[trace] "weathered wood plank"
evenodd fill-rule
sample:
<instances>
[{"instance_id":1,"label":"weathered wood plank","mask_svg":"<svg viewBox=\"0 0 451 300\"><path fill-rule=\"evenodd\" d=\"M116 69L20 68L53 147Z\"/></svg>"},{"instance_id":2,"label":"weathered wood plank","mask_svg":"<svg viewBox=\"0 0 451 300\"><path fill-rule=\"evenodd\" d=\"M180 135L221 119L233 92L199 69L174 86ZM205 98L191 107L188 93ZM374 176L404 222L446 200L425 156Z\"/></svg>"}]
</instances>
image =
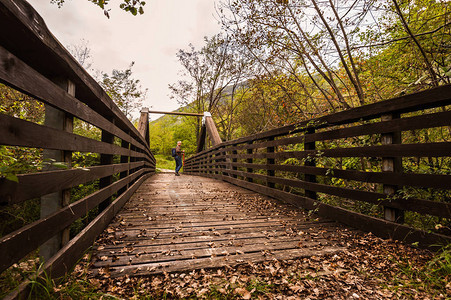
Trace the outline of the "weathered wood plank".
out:
<instances>
[{"instance_id":1,"label":"weathered wood plank","mask_svg":"<svg viewBox=\"0 0 451 300\"><path fill-rule=\"evenodd\" d=\"M310 250L318 248L316 254L321 255L321 250L331 246L333 242L321 237L313 237L309 235L310 230L324 234L336 230L335 223L309 221L301 211L285 208L265 207L263 203L272 203L268 197L258 201L261 196L240 188L234 188L227 183L198 177L188 176L175 177L171 174L157 174L141 187L99 240L96 255L99 259L93 266L97 268L109 266L109 270L132 264L137 268L143 264L169 261L175 271L177 265L213 256L240 253L247 255L256 254L264 258L261 253L279 252L282 258L284 250L288 253L294 249L299 249L300 242ZM149 193L143 190L150 187L159 192ZM180 254L170 255L171 249ZM163 178L156 184L150 182ZM235 199L227 203L227 198Z\"/></svg>"},{"instance_id":2,"label":"weathered wood plank","mask_svg":"<svg viewBox=\"0 0 451 300\"><path fill-rule=\"evenodd\" d=\"M443 189L451 189L451 181L448 175L430 174L397 173L396 174L384 172L368 172L352 170L347 170L332 168L326 168L305 166L289 165L274 165L258 164L236 163L231 163L231 165L236 167L260 169L265 170L269 168L276 171L284 171L297 173L318 175L337 178L366 182L379 183L390 183L402 186L410 186L425 187Z\"/></svg>"},{"instance_id":3,"label":"weathered wood plank","mask_svg":"<svg viewBox=\"0 0 451 300\"><path fill-rule=\"evenodd\" d=\"M215 247L209 247L206 242L203 248L193 249L175 249L170 246L163 250L152 253L146 253L142 251L132 251L128 253L134 254L134 258L127 255L117 256L111 253L107 254L108 259L94 262L94 267L98 268L107 266L116 268L121 266L132 265L138 265L146 263L165 262L172 261L176 262L186 260L218 257L222 256L241 255L255 253L266 253L262 257L276 251L319 247L328 245L330 242L324 240L313 242L308 242L304 240L297 239L293 239L288 241L284 240L278 240L274 242L268 241L265 243L254 243L251 245L238 245L224 246L219 248Z\"/></svg>"},{"instance_id":4,"label":"weathered wood plank","mask_svg":"<svg viewBox=\"0 0 451 300\"><path fill-rule=\"evenodd\" d=\"M222 267L227 266L235 266L240 264L255 263L263 261L282 260L286 260L306 257L326 255L343 251L343 248L337 247L328 247L321 249L290 249L275 251L268 253L248 253L236 255L202 258L177 261L144 263L137 265L131 265L109 268L110 276L115 277L128 275L133 276L156 274L166 272L178 272Z\"/></svg>"},{"instance_id":5,"label":"weathered wood plank","mask_svg":"<svg viewBox=\"0 0 451 300\"><path fill-rule=\"evenodd\" d=\"M127 164L116 164L104 166L97 166L80 169L61 170L19 175L17 175L18 179L18 183L0 178L0 204L10 204L19 203L29 199L79 185L105 176L115 174L129 169L147 165L145 161Z\"/></svg>"},{"instance_id":6,"label":"weathered wood plank","mask_svg":"<svg viewBox=\"0 0 451 300\"><path fill-rule=\"evenodd\" d=\"M110 122L101 115L74 97L70 95L51 81L28 66L4 48L0 46L0 80L35 98L53 106L95 126L107 131L116 136L128 142L145 151L150 155L150 153L144 146L122 130Z\"/></svg>"},{"instance_id":7,"label":"weathered wood plank","mask_svg":"<svg viewBox=\"0 0 451 300\"><path fill-rule=\"evenodd\" d=\"M390 238L403 241L407 243L414 243L418 242L420 246L425 247L432 245L445 245L451 242L451 237L433 233L429 233L406 226L361 214L341 208L318 202L305 197L270 188L230 177L224 178L221 179L249 189L289 203L305 209L314 210L320 215L337 221L347 225L367 231L384 238Z\"/></svg>"},{"instance_id":8,"label":"weathered wood plank","mask_svg":"<svg viewBox=\"0 0 451 300\"><path fill-rule=\"evenodd\" d=\"M0 126L0 144L7 145L29 147L60 150L101 153L115 155L124 155L142 158L148 157L143 153L122 148L122 147L98 141L75 134L66 132L12 117L0 113L0 122L3 126Z\"/></svg>"},{"instance_id":9,"label":"weathered wood plank","mask_svg":"<svg viewBox=\"0 0 451 300\"><path fill-rule=\"evenodd\" d=\"M5 0L0 2L0 12L2 16L0 19L0 28L8 28L8 30L4 30L0 36L0 44L38 72L47 76L67 78L73 82L77 87L76 97L100 114L104 117L109 118L115 118L117 126L125 132L130 131L130 135L145 145L144 138L139 134L137 130L92 77L88 74L50 32L42 18L33 8L30 4L25 1L17 1Z\"/></svg>"},{"instance_id":10,"label":"weathered wood plank","mask_svg":"<svg viewBox=\"0 0 451 300\"><path fill-rule=\"evenodd\" d=\"M98 191L63 208L45 218L41 219L21 228L20 229L5 236L0 239L0 272L4 271L8 267L38 247L44 242L57 233L71 224L76 220L86 214L104 200L112 195L122 187L140 176L144 173L144 169L133 174L126 178L120 180L107 187ZM27 240L27 243L22 242Z\"/></svg>"}]
</instances>

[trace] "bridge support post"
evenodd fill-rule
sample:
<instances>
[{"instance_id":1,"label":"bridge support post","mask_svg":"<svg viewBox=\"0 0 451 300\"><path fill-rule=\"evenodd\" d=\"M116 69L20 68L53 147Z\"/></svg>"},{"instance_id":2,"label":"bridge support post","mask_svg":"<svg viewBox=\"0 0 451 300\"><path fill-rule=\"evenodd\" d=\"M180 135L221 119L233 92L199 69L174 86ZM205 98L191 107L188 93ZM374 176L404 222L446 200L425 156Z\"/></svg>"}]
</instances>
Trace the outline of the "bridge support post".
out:
<instances>
[{"instance_id":1,"label":"bridge support post","mask_svg":"<svg viewBox=\"0 0 451 300\"><path fill-rule=\"evenodd\" d=\"M59 192L52 193L41 197L41 206L40 217L44 218L55 212L63 207L70 204L70 188ZM51 127L69 132L73 132L73 116L65 113L64 112L49 105L45 105L45 126ZM44 261L46 261L55 254L57 253L60 248L69 242L69 228L67 228L62 231L60 235L55 236L50 239L41 246L39 252ZM57 169L51 164L52 161L65 163L68 168L71 168L72 152L68 151L53 150L45 149L43 153L44 162L50 163L42 169L48 171ZM54 80L55 83L67 92L70 96L75 96L75 87L74 83L66 79L61 79L59 78Z\"/></svg>"},{"instance_id":2,"label":"bridge support post","mask_svg":"<svg viewBox=\"0 0 451 300\"><path fill-rule=\"evenodd\" d=\"M226 171L229 170L230 170L230 159L225 157L227 157L227 152L226 147L221 147L220 149L224 150L219 154L224 157L219 160L219 161L223 163L221 164L225 164L219 167L222 169L222 176L230 176L230 174Z\"/></svg>"},{"instance_id":3,"label":"bridge support post","mask_svg":"<svg viewBox=\"0 0 451 300\"><path fill-rule=\"evenodd\" d=\"M144 138L147 143L148 146L149 144L149 109L147 108L143 108L140 113L141 113L140 118L138 125L138 131Z\"/></svg>"},{"instance_id":4,"label":"bridge support post","mask_svg":"<svg viewBox=\"0 0 451 300\"><path fill-rule=\"evenodd\" d=\"M99 179L99 189L105 188L106 187L112 184L113 180L113 176L107 176ZM114 136L110 133L104 130L102 130L101 137L101 141L106 143L113 144L114 140ZM113 155L107 154L101 154L100 159L100 165L109 165L113 163ZM109 206L108 205L111 203L111 197L106 198L103 202L99 204L99 213ZM113 118L112 122L114 125L114 120Z\"/></svg>"},{"instance_id":5,"label":"bridge support post","mask_svg":"<svg viewBox=\"0 0 451 300\"><path fill-rule=\"evenodd\" d=\"M246 154L248 155L252 155L253 154L253 150L254 149L250 148L246 150ZM246 159L246 163L249 164L253 164L253 159L254 158L250 157ZM253 173L253 168L249 167L247 167L246 170L246 172L251 173ZM253 178L249 177L248 177L245 179L249 182L253 182ZM247 145L252 145L253 142L251 141L247 143L249 144Z\"/></svg>"},{"instance_id":6,"label":"bridge support post","mask_svg":"<svg viewBox=\"0 0 451 300\"><path fill-rule=\"evenodd\" d=\"M120 159L120 163L129 163L130 158L129 156L121 155ZM126 170L120 173L120 179L127 177L129 174L130 169L130 165L129 164L128 170ZM127 142L123 140L121 142L121 147L122 147L128 150L130 149L130 143ZM118 194L122 194L124 192L128 189L129 185L126 185L118 191ZM127 133L130 135L130 132Z\"/></svg>"},{"instance_id":7,"label":"bridge support post","mask_svg":"<svg viewBox=\"0 0 451 300\"><path fill-rule=\"evenodd\" d=\"M306 166L316 166L316 163L315 156L312 156L307 158L304 164ZM305 196L312 199L316 200L317 198L317 192L306 189L305 192ZM316 146L315 142L306 142L308 143L304 143L304 150L316 150ZM304 180L308 182L316 183L316 175L306 174L304 176ZM305 134L311 134L315 132L315 128L308 128Z\"/></svg>"},{"instance_id":8,"label":"bridge support post","mask_svg":"<svg viewBox=\"0 0 451 300\"><path fill-rule=\"evenodd\" d=\"M235 157L232 158L232 162L233 164L237 163L237 158ZM238 169L236 165L232 165L232 169L233 171L237 171L237 169ZM232 153L232 155L236 156L238 154L237 150L233 150ZM237 176L235 173L233 174L232 175L233 178L237 178ZM236 147L236 143L235 145L232 146L235 147Z\"/></svg>"},{"instance_id":9,"label":"bridge support post","mask_svg":"<svg viewBox=\"0 0 451 300\"><path fill-rule=\"evenodd\" d=\"M206 135L206 125L203 123L201 127L200 133L199 134L197 146L197 150L196 153L197 153L201 152L204 148Z\"/></svg>"},{"instance_id":10,"label":"bridge support post","mask_svg":"<svg viewBox=\"0 0 451 300\"><path fill-rule=\"evenodd\" d=\"M402 158L398 157L382 157L382 172L389 172L402 173ZM384 219L392 222L404 223L404 211L394 208L384 206ZM397 144L401 144L401 132L394 132L386 133L381 135L381 141L382 145ZM398 186L385 184L383 186L383 193L389 197L395 195L398 189ZM393 119L400 118L400 114L387 114L381 116L381 121L388 121Z\"/></svg>"},{"instance_id":11,"label":"bridge support post","mask_svg":"<svg viewBox=\"0 0 451 300\"><path fill-rule=\"evenodd\" d=\"M276 163L274 158L267 158L266 163L267 161L267 176L270 177L274 177L275 175L275 171L269 168ZM267 152L268 154L276 152L275 151L275 147L273 146L269 147L267 147ZM269 182L268 179L266 183L268 187L273 188L275 187L275 184L273 182ZM274 141L274 137L271 137L267 139L270 143L270 141Z\"/></svg>"}]
</instances>

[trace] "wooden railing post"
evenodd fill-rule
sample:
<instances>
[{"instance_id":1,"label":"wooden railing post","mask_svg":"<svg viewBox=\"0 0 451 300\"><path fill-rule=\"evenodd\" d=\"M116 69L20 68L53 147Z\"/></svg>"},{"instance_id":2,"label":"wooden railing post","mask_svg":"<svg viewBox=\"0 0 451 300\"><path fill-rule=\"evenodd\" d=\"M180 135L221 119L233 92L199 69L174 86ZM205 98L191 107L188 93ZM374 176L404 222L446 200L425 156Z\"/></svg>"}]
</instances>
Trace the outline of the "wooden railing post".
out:
<instances>
[{"instance_id":1,"label":"wooden railing post","mask_svg":"<svg viewBox=\"0 0 451 300\"><path fill-rule=\"evenodd\" d=\"M121 155L120 159L120 163L130 163L130 157L126 155ZM130 164L128 170L126 170L120 173L120 179L124 178L128 176L130 172ZM128 150L130 149L130 143L127 142L123 140L121 142L121 147L122 147ZM118 194L122 194L124 192L128 189L129 185L126 185L118 191ZM130 132L127 133L130 134Z\"/></svg>"},{"instance_id":2,"label":"wooden railing post","mask_svg":"<svg viewBox=\"0 0 451 300\"><path fill-rule=\"evenodd\" d=\"M206 125L203 123L201 127L201 128L198 139L197 144L197 148L196 153L197 153L201 152L204 148L206 135Z\"/></svg>"},{"instance_id":3,"label":"wooden railing post","mask_svg":"<svg viewBox=\"0 0 451 300\"><path fill-rule=\"evenodd\" d=\"M147 108L143 108L141 111L140 119L138 125L138 131L144 138L148 146L149 144L149 109Z\"/></svg>"},{"instance_id":4,"label":"wooden railing post","mask_svg":"<svg viewBox=\"0 0 451 300\"><path fill-rule=\"evenodd\" d=\"M382 157L382 172L389 172L402 173L402 158L398 157ZM384 206L384 219L392 222L404 223L404 211L394 208ZM399 144L401 143L401 132L396 132L385 133L381 135L381 141L382 145ZM398 190L398 186L394 185L384 184L383 187L383 193L389 197L394 196L397 190ZM400 114L387 114L381 116L381 121L387 121L401 117Z\"/></svg>"},{"instance_id":5,"label":"wooden railing post","mask_svg":"<svg viewBox=\"0 0 451 300\"><path fill-rule=\"evenodd\" d=\"M237 158L235 157L232 158L232 163L237 163ZM237 150L233 150L232 153L232 155L237 155L238 153L238 151ZM232 169L233 171L237 171L238 168L234 165L233 164ZM234 178L237 178L237 175L236 174L232 174L233 179ZM238 145L234 144L233 147L235 147Z\"/></svg>"},{"instance_id":6,"label":"wooden railing post","mask_svg":"<svg viewBox=\"0 0 451 300\"><path fill-rule=\"evenodd\" d=\"M251 157L246 159L246 163L251 164L253 163L253 158ZM247 149L246 152L248 155L252 155L253 153L253 149L251 148L249 149ZM249 167L245 169L248 173L252 173L253 171L253 169ZM253 182L253 178L249 177L246 177L246 180L249 182ZM254 142L251 141L247 143L250 145Z\"/></svg>"},{"instance_id":7,"label":"wooden railing post","mask_svg":"<svg viewBox=\"0 0 451 300\"><path fill-rule=\"evenodd\" d=\"M307 166L316 166L316 163L315 156L310 156L306 158L304 165ZM316 150L316 144L313 140L313 142L310 142L304 143L304 150ZM306 188L305 192L305 196L312 199L316 200L317 198L317 194L315 191L307 190ZM311 182L316 183L316 176L314 175L308 174L304 174L304 180L308 182ZM314 128L310 128L306 130L305 134L311 134L315 133L315 129Z\"/></svg>"},{"instance_id":8,"label":"wooden railing post","mask_svg":"<svg viewBox=\"0 0 451 300\"><path fill-rule=\"evenodd\" d=\"M270 169L270 166L275 164L275 159L273 158L267 158L266 163L268 168L267 169L267 176L271 177L275 176L275 171ZM274 153L275 151L275 147L273 146L269 147L267 147L267 153ZM266 185L271 188L275 188L275 184L273 182L269 182L267 179ZM275 138L272 137L268 138L268 141L274 141L274 139Z\"/></svg>"},{"instance_id":9,"label":"wooden railing post","mask_svg":"<svg viewBox=\"0 0 451 300\"><path fill-rule=\"evenodd\" d=\"M203 120L208 134L211 142L211 145L214 146L221 143L222 141L218 132L215 124L210 113L209 112L205 112L204 114L204 118Z\"/></svg>"},{"instance_id":10,"label":"wooden railing post","mask_svg":"<svg viewBox=\"0 0 451 300\"><path fill-rule=\"evenodd\" d=\"M41 218L44 218L60 209L60 208L70 204L70 189L66 189L59 192L52 193L41 197L41 210L40 214ZM69 132L73 132L73 116L65 113L49 105L45 105L45 118L44 125L50 127L62 130ZM51 238L40 247L40 256L46 261L55 254L63 246L69 242L69 228L66 228L58 235ZM44 162L48 163L48 165L42 169L47 171L56 169L51 164L52 161L60 162L64 162L68 168L71 168L72 156L72 151L65 151L44 149L43 154ZM71 96L75 96L75 85L70 81L66 79L57 79L53 81Z\"/></svg>"},{"instance_id":11,"label":"wooden railing post","mask_svg":"<svg viewBox=\"0 0 451 300\"><path fill-rule=\"evenodd\" d=\"M219 149L225 150L221 152L220 151L220 155L224 157L219 160L224 164L222 167L222 175L225 176L229 176L229 174L227 171L228 168L230 171L230 160L231 159L227 158L227 154L226 147L222 147Z\"/></svg>"},{"instance_id":12,"label":"wooden railing post","mask_svg":"<svg viewBox=\"0 0 451 300\"><path fill-rule=\"evenodd\" d=\"M213 160L213 156L210 152L207 156L207 174L212 174L213 172L213 170L214 166L212 166Z\"/></svg>"},{"instance_id":13,"label":"wooden railing post","mask_svg":"<svg viewBox=\"0 0 451 300\"><path fill-rule=\"evenodd\" d=\"M114 136L110 133L104 130L102 130L101 137L101 141L106 143L113 144L114 140ZM100 165L108 165L113 164L113 155L107 154L101 154L100 157ZM99 179L99 189L101 189L110 185L113 181L113 177L111 175ZM99 212L103 211L111 202L111 197L106 198L103 202L99 204ZM114 125L114 120L113 118L112 122Z\"/></svg>"}]
</instances>

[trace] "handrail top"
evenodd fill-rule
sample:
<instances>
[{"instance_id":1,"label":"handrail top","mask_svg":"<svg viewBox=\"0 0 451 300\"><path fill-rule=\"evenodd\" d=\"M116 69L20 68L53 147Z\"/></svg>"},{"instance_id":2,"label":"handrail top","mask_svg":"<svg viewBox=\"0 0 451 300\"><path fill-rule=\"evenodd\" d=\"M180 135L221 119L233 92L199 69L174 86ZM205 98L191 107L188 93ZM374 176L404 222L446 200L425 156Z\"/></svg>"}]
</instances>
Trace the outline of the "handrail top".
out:
<instances>
[{"instance_id":1,"label":"handrail top","mask_svg":"<svg viewBox=\"0 0 451 300\"><path fill-rule=\"evenodd\" d=\"M20 59L39 72L49 78L56 78L61 77L66 78L71 81L76 85L76 98L83 102L100 114L111 120L115 119L115 124L124 131L128 132L142 144L147 145L144 139L133 125L120 110L117 106L100 86L59 42L52 34L39 14L28 2L24 1L2 0L0 3L0 10L2 17L0 20L0 27L9 29L3 31L0 37L0 44Z\"/></svg>"},{"instance_id":2,"label":"handrail top","mask_svg":"<svg viewBox=\"0 0 451 300\"><path fill-rule=\"evenodd\" d=\"M361 106L320 117L303 121L296 123L265 131L248 136L228 141L223 142L210 148L195 154L196 156L210 152L226 146L242 144L247 142L260 140L271 137L275 137L291 133L302 132L313 128L317 129L335 125L339 125L377 118L384 114L393 113L406 113L422 109L426 109L451 104L451 84L449 84L431 89L386 100ZM192 159L188 157L187 161Z\"/></svg>"}]
</instances>

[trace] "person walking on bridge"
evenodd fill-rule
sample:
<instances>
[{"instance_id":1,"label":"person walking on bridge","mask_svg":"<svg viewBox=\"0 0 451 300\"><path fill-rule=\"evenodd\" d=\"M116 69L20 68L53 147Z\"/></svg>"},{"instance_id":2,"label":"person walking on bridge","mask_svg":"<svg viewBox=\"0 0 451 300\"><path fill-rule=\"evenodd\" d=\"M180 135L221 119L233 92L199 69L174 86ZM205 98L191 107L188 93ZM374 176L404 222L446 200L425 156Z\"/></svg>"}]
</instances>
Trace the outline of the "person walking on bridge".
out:
<instances>
[{"instance_id":1,"label":"person walking on bridge","mask_svg":"<svg viewBox=\"0 0 451 300\"><path fill-rule=\"evenodd\" d=\"M175 174L176 176L180 176L179 171L181 169L182 165L182 153L186 152L180 148L182 143L181 141L178 141L175 150L176 154L174 158L175 158L176 163Z\"/></svg>"}]
</instances>

